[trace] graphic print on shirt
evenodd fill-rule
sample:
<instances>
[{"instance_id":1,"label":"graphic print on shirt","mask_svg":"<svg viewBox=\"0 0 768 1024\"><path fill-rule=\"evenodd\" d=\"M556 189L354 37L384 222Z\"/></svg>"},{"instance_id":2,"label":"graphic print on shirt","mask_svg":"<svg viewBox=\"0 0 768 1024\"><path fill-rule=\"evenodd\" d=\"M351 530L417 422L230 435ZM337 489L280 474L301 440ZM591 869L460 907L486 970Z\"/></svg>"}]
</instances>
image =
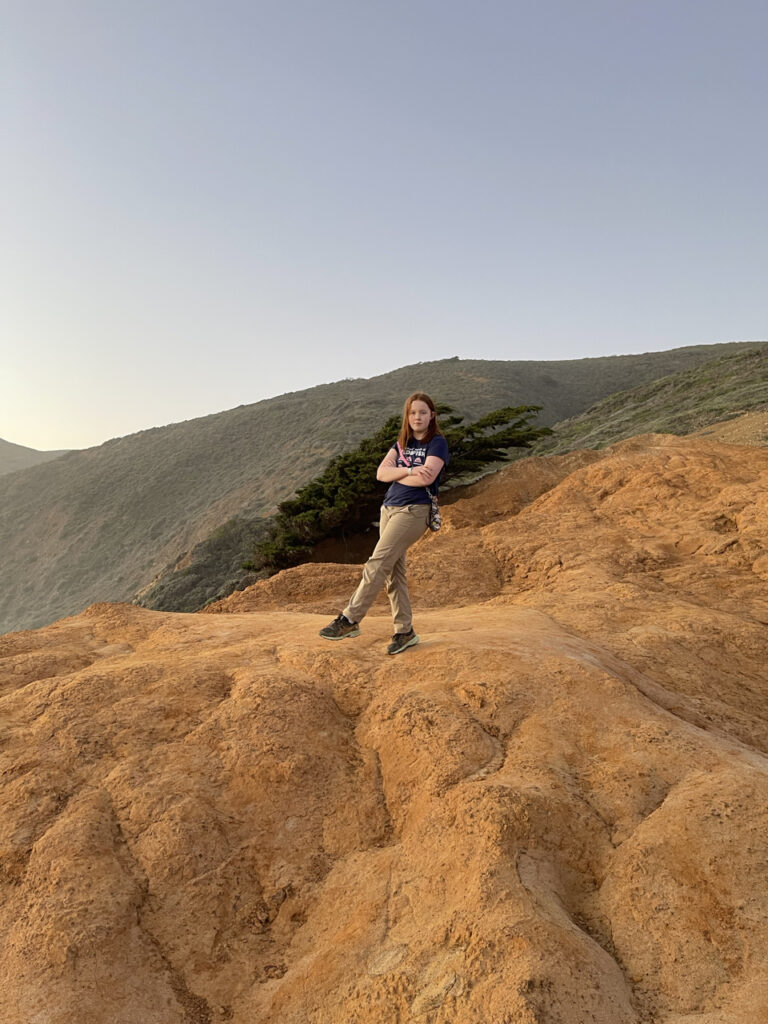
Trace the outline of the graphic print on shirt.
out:
<instances>
[{"instance_id":1,"label":"graphic print on shirt","mask_svg":"<svg viewBox=\"0 0 768 1024\"><path fill-rule=\"evenodd\" d=\"M414 446L412 445L405 448L403 454L406 459L402 459L398 452L397 461L398 466L406 466L410 465L415 468L424 464L427 452L427 445L422 445Z\"/></svg>"}]
</instances>

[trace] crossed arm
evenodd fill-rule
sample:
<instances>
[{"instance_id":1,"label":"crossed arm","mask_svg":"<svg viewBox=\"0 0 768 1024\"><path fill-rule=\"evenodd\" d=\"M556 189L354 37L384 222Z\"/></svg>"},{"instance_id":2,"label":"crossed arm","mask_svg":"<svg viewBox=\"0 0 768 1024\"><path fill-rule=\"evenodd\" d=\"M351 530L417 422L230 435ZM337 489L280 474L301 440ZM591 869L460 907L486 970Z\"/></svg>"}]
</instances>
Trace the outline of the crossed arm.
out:
<instances>
[{"instance_id":1,"label":"crossed arm","mask_svg":"<svg viewBox=\"0 0 768 1024\"><path fill-rule=\"evenodd\" d=\"M421 487L429 486L438 476L444 465L444 461L436 456L427 456L424 466L414 467L410 473L408 467L398 467L396 453L391 448L380 464L377 471L377 480L388 483L396 481L406 486Z\"/></svg>"}]
</instances>

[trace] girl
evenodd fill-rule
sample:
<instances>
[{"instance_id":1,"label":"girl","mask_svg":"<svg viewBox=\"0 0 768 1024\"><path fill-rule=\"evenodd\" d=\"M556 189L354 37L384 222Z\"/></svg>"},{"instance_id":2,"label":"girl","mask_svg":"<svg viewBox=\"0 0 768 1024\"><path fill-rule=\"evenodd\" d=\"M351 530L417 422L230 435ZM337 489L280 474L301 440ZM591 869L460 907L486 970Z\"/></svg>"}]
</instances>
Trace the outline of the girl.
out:
<instances>
[{"instance_id":1,"label":"girl","mask_svg":"<svg viewBox=\"0 0 768 1024\"><path fill-rule=\"evenodd\" d=\"M426 530L431 501L427 488L431 486L436 494L442 469L449 461L448 445L437 424L435 406L431 398L422 392L416 392L406 399L398 443L391 448L378 467L377 480L390 483L381 509L380 538L373 553L364 567L361 582L344 611L319 633L331 641L360 635L359 623L369 609L384 584L392 607L395 633L387 649L387 654L396 654L419 642L419 636L413 631L411 606L407 587L405 552Z\"/></svg>"}]
</instances>

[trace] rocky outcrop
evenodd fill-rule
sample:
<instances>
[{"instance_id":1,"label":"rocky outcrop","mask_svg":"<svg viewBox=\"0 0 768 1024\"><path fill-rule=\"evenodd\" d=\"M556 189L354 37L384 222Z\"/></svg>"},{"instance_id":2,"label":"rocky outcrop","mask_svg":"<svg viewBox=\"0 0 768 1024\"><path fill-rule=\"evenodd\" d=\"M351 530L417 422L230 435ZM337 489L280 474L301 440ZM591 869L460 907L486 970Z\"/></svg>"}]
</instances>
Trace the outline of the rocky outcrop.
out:
<instances>
[{"instance_id":1,"label":"rocky outcrop","mask_svg":"<svg viewBox=\"0 0 768 1024\"><path fill-rule=\"evenodd\" d=\"M358 638L330 645L315 635L357 580L350 566L303 565L232 597L216 614L174 615L120 605L96 605L74 618L0 639L2 752L0 1018L9 1024L195 1024L483 1023L534 1024L745 1024L768 1019L768 900L763 885L768 857L767 450L651 435L603 451L515 463L445 510L445 529L414 547L409 569L422 644L393 659L383 653L391 628L385 605L375 606Z\"/></svg>"}]
</instances>

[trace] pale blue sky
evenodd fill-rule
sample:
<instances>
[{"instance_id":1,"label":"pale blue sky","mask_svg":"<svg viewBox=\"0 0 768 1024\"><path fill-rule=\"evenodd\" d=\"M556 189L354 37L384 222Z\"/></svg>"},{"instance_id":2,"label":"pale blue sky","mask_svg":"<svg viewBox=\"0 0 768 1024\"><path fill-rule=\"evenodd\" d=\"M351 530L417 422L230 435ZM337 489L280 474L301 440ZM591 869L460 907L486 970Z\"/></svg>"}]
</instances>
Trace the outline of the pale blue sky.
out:
<instances>
[{"instance_id":1,"label":"pale blue sky","mask_svg":"<svg viewBox=\"0 0 768 1024\"><path fill-rule=\"evenodd\" d=\"M445 357L558 359L767 337L768 217L765 198L768 7L762 2L695 0L505 0L278 0L3 0L0 4L0 232L0 437L37 448L82 447L144 428L205 414L342 377L373 375L412 362Z\"/></svg>"}]
</instances>

